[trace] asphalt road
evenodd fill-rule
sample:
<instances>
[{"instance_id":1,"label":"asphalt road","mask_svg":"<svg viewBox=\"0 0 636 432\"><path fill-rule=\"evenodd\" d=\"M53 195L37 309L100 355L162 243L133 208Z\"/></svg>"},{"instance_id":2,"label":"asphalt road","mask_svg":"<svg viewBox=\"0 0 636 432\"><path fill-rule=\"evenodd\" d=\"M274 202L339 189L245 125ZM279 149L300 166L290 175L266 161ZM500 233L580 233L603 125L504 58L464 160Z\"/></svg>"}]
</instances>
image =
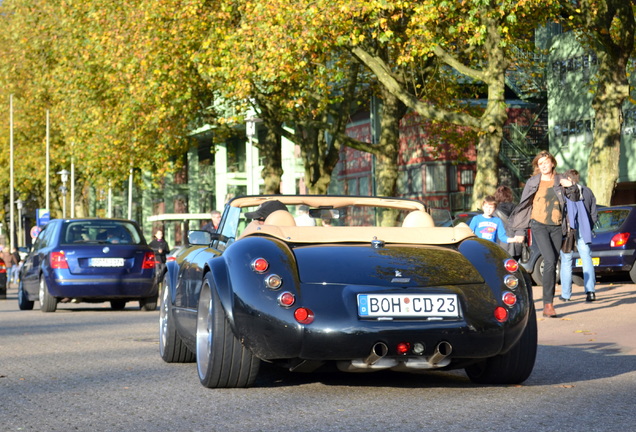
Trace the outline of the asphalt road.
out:
<instances>
[{"instance_id":1,"label":"asphalt road","mask_svg":"<svg viewBox=\"0 0 636 432\"><path fill-rule=\"evenodd\" d=\"M580 286L568 305L557 304L558 319L544 319L541 315L541 301L537 301L540 345L535 369L530 379L520 386L476 386L461 372L431 372L420 375L389 373L365 374L295 374L264 366L253 389L208 390L199 384L195 364L165 364L158 355L158 312L143 312L131 303L125 311L111 311L107 305L61 305L56 313L43 314L38 310L18 311L15 288L9 289L9 298L0 302L0 431L365 431L418 431L429 430L460 431L631 431L636 429L636 331L636 285L616 283L598 286L598 302L586 304ZM535 288L535 298L540 299L540 288Z\"/></svg>"}]
</instances>

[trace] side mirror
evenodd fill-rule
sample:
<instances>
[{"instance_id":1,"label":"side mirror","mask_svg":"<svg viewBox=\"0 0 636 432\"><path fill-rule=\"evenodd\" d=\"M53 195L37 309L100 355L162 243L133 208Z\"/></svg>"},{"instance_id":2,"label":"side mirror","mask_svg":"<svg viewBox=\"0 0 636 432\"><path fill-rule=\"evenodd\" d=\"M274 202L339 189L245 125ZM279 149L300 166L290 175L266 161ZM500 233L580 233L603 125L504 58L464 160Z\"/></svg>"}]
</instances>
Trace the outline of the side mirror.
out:
<instances>
[{"instance_id":1,"label":"side mirror","mask_svg":"<svg viewBox=\"0 0 636 432\"><path fill-rule=\"evenodd\" d=\"M209 245L213 242L218 240L223 241L228 241L227 237L219 233L210 233L209 231L201 230L193 230L188 232L188 245Z\"/></svg>"},{"instance_id":2,"label":"side mirror","mask_svg":"<svg viewBox=\"0 0 636 432\"><path fill-rule=\"evenodd\" d=\"M212 241L212 235L210 232L202 230L194 230L188 232L187 240L189 245L209 245Z\"/></svg>"}]
</instances>

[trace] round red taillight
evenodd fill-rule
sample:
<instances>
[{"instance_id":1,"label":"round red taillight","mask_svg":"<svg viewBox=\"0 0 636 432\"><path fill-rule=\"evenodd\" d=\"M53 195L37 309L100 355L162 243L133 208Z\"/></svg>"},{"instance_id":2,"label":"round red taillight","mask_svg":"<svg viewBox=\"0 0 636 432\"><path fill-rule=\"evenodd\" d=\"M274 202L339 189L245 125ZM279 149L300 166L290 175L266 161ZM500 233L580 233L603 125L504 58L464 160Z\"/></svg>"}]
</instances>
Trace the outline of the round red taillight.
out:
<instances>
[{"instance_id":1,"label":"round red taillight","mask_svg":"<svg viewBox=\"0 0 636 432\"><path fill-rule=\"evenodd\" d=\"M297 309L294 312L294 316L297 321L302 324L308 324L312 323L314 319L314 315L312 311L311 310L307 308L302 307Z\"/></svg>"},{"instance_id":2,"label":"round red taillight","mask_svg":"<svg viewBox=\"0 0 636 432\"><path fill-rule=\"evenodd\" d=\"M500 322L505 322L508 318L508 312L505 308L500 306L495 309L494 314L495 318Z\"/></svg>"},{"instance_id":3,"label":"round red taillight","mask_svg":"<svg viewBox=\"0 0 636 432\"><path fill-rule=\"evenodd\" d=\"M411 348L411 344L407 342L401 342L400 344L399 342L396 348L397 354L402 355L403 355L409 352Z\"/></svg>"},{"instance_id":4,"label":"round red taillight","mask_svg":"<svg viewBox=\"0 0 636 432\"><path fill-rule=\"evenodd\" d=\"M511 292L507 292L503 294L502 299L503 303L509 306L512 306L516 304L517 300L517 299L516 295Z\"/></svg>"},{"instance_id":5,"label":"round red taillight","mask_svg":"<svg viewBox=\"0 0 636 432\"><path fill-rule=\"evenodd\" d=\"M252 269L256 272L261 273L265 272L269 267L269 263L263 258L258 258L253 261L251 265Z\"/></svg>"},{"instance_id":6,"label":"round red taillight","mask_svg":"<svg viewBox=\"0 0 636 432\"><path fill-rule=\"evenodd\" d=\"M295 302L295 295L289 292L283 292L278 298L279 303L281 306L288 307L292 306Z\"/></svg>"},{"instance_id":7,"label":"round red taillight","mask_svg":"<svg viewBox=\"0 0 636 432\"><path fill-rule=\"evenodd\" d=\"M514 272L518 270L519 266L518 262L515 260L510 258L505 260L504 265L507 271L512 272Z\"/></svg>"}]
</instances>

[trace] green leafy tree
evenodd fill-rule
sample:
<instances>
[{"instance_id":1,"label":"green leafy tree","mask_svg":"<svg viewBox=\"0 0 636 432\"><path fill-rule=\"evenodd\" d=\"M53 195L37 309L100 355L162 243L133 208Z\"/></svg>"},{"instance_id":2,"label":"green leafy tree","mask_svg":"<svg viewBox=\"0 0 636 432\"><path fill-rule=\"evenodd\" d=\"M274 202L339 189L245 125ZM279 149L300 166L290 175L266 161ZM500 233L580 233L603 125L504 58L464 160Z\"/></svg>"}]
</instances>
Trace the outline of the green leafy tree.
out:
<instances>
[{"instance_id":1,"label":"green leafy tree","mask_svg":"<svg viewBox=\"0 0 636 432\"><path fill-rule=\"evenodd\" d=\"M51 158L54 170L68 167L72 156L76 165L77 181L99 187L111 182L115 186L125 181L131 168L153 172L158 179L173 170L177 159L190 144L187 137L192 127L211 115L214 97L208 83L199 76L193 58L203 35L209 31L209 21L199 19L208 2L191 0L181 2L138 0L124 4L99 0L87 2L27 0L5 0L0 4L1 52L5 60L0 67L3 94L14 93L24 122L15 126L19 132L15 144L25 150L43 142L45 110L51 112L52 138ZM43 170L33 171L44 166L43 149L22 153L37 158L40 163L26 164L23 159L16 168L17 173L39 185L45 182ZM28 187L29 192L42 196L41 187ZM87 190L79 184L77 191Z\"/></svg>"},{"instance_id":2,"label":"green leafy tree","mask_svg":"<svg viewBox=\"0 0 636 432\"><path fill-rule=\"evenodd\" d=\"M387 89L407 106L426 118L438 122L472 128L480 133L477 148L477 172L473 193L473 206L477 206L484 195L493 193L498 183L497 162L503 134L503 126L507 117L504 93L505 87L505 73L514 61L512 46L517 45L544 18L552 2L538 1L509 1L470 0L461 2L432 0L418 1L370 1L358 3L348 11L350 26L348 34L343 34L341 40L361 62L367 66ZM452 71L456 81L463 81L471 85L478 83L485 87L486 105L481 109L467 100L453 98L461 93L452 94L444 101L439 93L421 93L419 84L410 85L395 74L396 67L414 65L427 57L434 57ZM389 44L395 52L392 63L366 49L363 42L367 37L366 26L374 29L373 37L381 42ZM390 24L395 21L406 21L403 32L396 33Z\"/></svg>"},{"instance_id":3,"label":"green leafy tree","mask_svg":"<svg viewBox=\"0 0 636 432\"><path fill-rule=\"evenodd\" d=\"M575 0L561 3L563 17L565 24L573 27L584 45L589 47L597 54L599 65L592 104L595 112L595 122L593 136L593 143L588 159L588 173L587 184L594 192L599 204L609 205L618 178L622 121L622 108L630 93L628 78L628 62L634 50L634 39L636 34L635 9L636 5L633 1L617 0Z\"/></svg>"}]
</instances>

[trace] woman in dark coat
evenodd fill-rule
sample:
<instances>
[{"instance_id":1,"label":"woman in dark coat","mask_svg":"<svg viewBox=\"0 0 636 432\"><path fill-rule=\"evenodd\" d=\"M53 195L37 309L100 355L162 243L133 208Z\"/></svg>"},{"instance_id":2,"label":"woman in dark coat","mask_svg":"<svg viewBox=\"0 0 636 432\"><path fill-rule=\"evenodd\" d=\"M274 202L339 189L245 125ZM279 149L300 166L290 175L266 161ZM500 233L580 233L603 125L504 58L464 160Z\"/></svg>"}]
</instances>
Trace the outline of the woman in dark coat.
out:
<instances>
[{"instance_id":1,"label":"woman in dark coat","mask_svg":"<svg viewBox=\"0 0 636 432\"><path fill-rule=\"evenodd\" d=\"M543 316L548 317L557 317L553 304L556 281L556 266L563 237L567 231L565 212L565 188L572 187L572 182L556 172L557 161L548 151L541 151L533 160L534 174L527 182L523 190L519 203L513 211L509 219L510 227L518 238L524 237L528 227L532 230L533 241L537 244L543 258L544 267L542 276L543 294Z\"/></svg>"}]
</instances>

